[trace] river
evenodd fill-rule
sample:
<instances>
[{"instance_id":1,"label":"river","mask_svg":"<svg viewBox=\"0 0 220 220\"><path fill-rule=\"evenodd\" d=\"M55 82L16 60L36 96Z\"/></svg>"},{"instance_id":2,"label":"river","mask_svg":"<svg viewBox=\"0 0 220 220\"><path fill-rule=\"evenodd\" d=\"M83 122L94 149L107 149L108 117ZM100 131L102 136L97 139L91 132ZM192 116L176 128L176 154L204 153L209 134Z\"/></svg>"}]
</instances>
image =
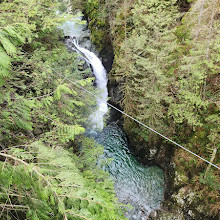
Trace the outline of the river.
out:
<instances>
[{"instance_id":1,"label":"river","mask_svg":"<svg viewBox=\"0 0 220 220\"><path fill-rule=\"evenodd\" d=\"M91 65L93 73L96 79L96 86L99 91L99 98L94 98L97 102L97 106L93 113L88 116L88 123L87 132L90 136L94 137L96 141L104 147L104 158L112 158L112 162L104 167L102 168L111 174L110 175L114 182L116 194L120 202L125 204L129 204L134 208L126 210L125 215L129 220L145 220L151 211L159 208L164 195L164 175L162 170L156 166L152 166L146 167L139 163L137 159L133 156L129 150L126 136L122 130L113 122L109 126L104 126L104 117L110 109L108 109L107 102L108 98L107 83L107 73L100 60L94 51L89 51L93 48L89 39L89 31L86 24L77 25L75 21L68 21L61 27L68 38L67 43L73 50L81 54L87 62Z\"/></svg>"}]
</instances>

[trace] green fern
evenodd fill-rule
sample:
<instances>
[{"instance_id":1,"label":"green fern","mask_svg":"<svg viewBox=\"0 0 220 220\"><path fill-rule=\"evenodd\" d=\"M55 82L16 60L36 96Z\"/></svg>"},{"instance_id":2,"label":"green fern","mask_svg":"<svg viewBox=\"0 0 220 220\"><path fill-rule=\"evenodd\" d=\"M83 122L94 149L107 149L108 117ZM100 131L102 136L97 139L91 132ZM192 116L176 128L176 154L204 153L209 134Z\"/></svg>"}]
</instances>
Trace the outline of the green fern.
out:
<instances>
[{"instance_id":1,"label":"green fern","mask_svg":"<svg viewBox=\"0 0 220 220\"><path fill-rule=\"evenodd\" d=\"M28 25L23 23L18 23L15 25L7 25L1 29L0 30L0 77L8 77L11 64L11 57L14 57L17 53L17 46L18 46L24 43L26 38L29 39L30 33L31 33Z\"/></svg>"},{"instance_id":2,"label":"green fern","mask_svg":"<svg viewBox=\"0 0 220 220\"><path fill-rule=\"evenodd\" d=\"M7 54L3 48L3 47L0 46L0 62L1 68L2 68L6 69L10 67L11 63L11 59Z\"/></svg>"},{"instance_id":3,"label":"green fern","mask_svg":"<svg viewBox=\"0 0 220 220\"><path fill-rule=\"evenodd\" d=\"M11 63L11 59L10 56L8 56L4 49L0 46L0 77L8 77L10 75L9 71Z\"/></svg>"},{"instance_id":4,"label":"green fern","mask_svg":"<svg viewBox=\"0 0 220 220\"><path fill-rule=\"evenodd\" d=\"M85 128L84 128L79 125L70 125L59 123L56 124L56 129L58 136L60 140L60 141L65 142L70 140L74 140L74 138L75 136L85 132Z\"/></svg>"},{"instance_id":5,"label":"green fern","mask_svg":"<svg viewBox=\"0 0 220 220\"><path fill-rule=\"evenodd\" d=\"M12 55L12 56L16 54L17 50L15 45L11 42L10 37L11 36L4 31L0 30L0 42L2 46L5 50L8 55Z\"/></svg>"},{"instance_id":6,"label":"green fern","mask_svg":"<svg viewBox=\"0 0 220 220\"><path fill-rule=\"evenodd\" d=\"M31 108L33 107L34 101L32 100L21 100L23 101L18 101L12 104L9 109L6 110L6 109L1 112L0 113L0 120L2 125L2 129L10 129L14 130L21 129L28 130L32 130L32 126L33 124L31 121Z\"/></svg>"},{"instance_id":7,"label":"green fern","mask_svg":"<svg viewBox=\"0 0 220 220\"><path fill-rule=\"evenodd\" d=\"M0 190L0 198L2 203L6 204L12 204L11 208L1 212L0 216L4 219L14 209L13 204L22 206L25 211L27 218L34 219L51 219L51 216L56 219L60 219L64 217L67 219L87 219L102 220L113 219L117 220L121 219L125 219L114 196L113 191L108 191L111 187L113 190L113 184L109 182L108 184L94 181L95 173L93 178L87 178L87 174L80 171L82 165L82 161L78 164L78 157L60 147L55 147L51 148L46 146L41 142L36 142L21 150L13 148L6 154L0 153L0 155L6 158L10 158L6 163L0 162L0 177L1 181ZM88 167L92 164L84 161L83 169L89 171ZM21 214L18 209L16 213ZM15 161L11 163L8 161Z\"/></svg>"},{"instance_id":8,"label":"green fern","mask_svg":"<svg viewBox=\"0 0 220 220\"><path fill-rule=\"evenodd\" d=\"M70 89L67 85L68 84L61 84L63 85L59 85L56 90L54 94L54 99L56 100L60 100L61 98L62 93L70 94L74 94L77 95L77 93L73 90Z\"/></svg>"}]
</instances>

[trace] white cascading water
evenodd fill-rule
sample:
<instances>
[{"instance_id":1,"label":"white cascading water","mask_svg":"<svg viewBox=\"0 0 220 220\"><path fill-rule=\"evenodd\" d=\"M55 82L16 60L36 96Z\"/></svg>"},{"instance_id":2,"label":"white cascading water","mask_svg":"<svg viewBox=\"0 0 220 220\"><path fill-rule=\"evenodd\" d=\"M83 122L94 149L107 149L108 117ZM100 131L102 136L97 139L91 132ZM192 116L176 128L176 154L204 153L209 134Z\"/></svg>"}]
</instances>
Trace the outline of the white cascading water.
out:
<instances>
[{"instance_id":1,"label":"white cascading water","mask_svg":"<svg viewBox=\"0 0 220 220\"><path fill-rule=\"evenodd\" d=\"M100 90L99 94L99 98L97 98L97 109L89 116L88 120L89 124L89 128L91 132L100 131L104 128L104 123L103 118L105 114L106 114L108 110L107 101L108 96L107 85L107 74L105 69L100 59L92 52L87 49L80 46L78 42L78 41L83 39L89 37L89 31L87 28L86 24L80 24L79 25L79 20L82 23L82 15L78 14L80 15L75 18L75 20L65 22L60 28L63 30L65 36L66 36L70 37L68 41L76 47L71 49L73 49L77 51L75 52L81 53L84 57L87 63L89 63L92 67L93 73L95 77L96 86ZM90 45L90 40L83 44L87 47L91 46Z\"/></svg>"},{"instance_id":2,"label":"white cascading water","mask_svg":"<svg viewBox=\"0 0 220 220\"><path fill-rule=\"evenodd\" d=\"M89 32L86 25L77 25L77 23L73 21L68 21L60 28L64 30L64 35L68 38L67 45L79 53L82 54L87 63L91 65L96 79L96 86L100 91L97 100L97 109L90 115L88 119L90 126L88 127L89 133L95 133L94 137L97 142L98 143L104 146L104 158L111 158L115 159L110 164L105 166L104 169L110 173L115 182L114 183L116 194L120 202L127 204L131 204L135 209L128 210L123 214L131 220L145 220L152 210L158 209L163 199L164 187L164 180L163 171L157 167L144 167L143 165L139 164L137 160L128 150L126 138L121 130L117 126L111 125L104 128L103 116L108 112L107 99L108 95L107 86L107 80L106 71L98 57L92 52L85 48L91 48L91 44L89 40ZM79 15L78 20L83 20ZM97 131L103 131L101 132L95 132ZM78 43L79 40L80 46Z\"/></svg>"},{"instance_id":3,"label":"white cascading water","mask_svg":"<svg viewBox=\"0 0 220 220\"><path fill-rule=\"evenodd\" d=\"M73 43L78 51L79 51L85 56L87 60L91 65L93 70L93 74L95 75L96 83L97 88L100 90L99 97L96 101L97 101L97 107L96 111L91 114L88 119L91 126L92 130L97 131L97 130L101 131L104 127L103 116L107 113L108 109L107 100L108 98L107 81L106 71L100 59L92 52L86 49L79 46L77 41L73 38Z\"/></svg>"},{"instance_id":4,"label":"white cascading water","mask_svg":"<svg viewBox=\"0 0 220 220\"><path fill-rule=\"evenodd\" d=\"M99 97L98 99L97 97L97 107L96 111L91 114L88 119L92 130L97 131L97 130L101 131L104 127L103 116L107 113L108 109L107 102L108 95L107 86L107 80L106 71L100 59L92 52L86 49L79 46L77 41L74 38L72 41L78 51L80 52L86 57L87 61L91 64L96 81L96 85L99 90L100 90Z\"/></svg>"}]
</instances>

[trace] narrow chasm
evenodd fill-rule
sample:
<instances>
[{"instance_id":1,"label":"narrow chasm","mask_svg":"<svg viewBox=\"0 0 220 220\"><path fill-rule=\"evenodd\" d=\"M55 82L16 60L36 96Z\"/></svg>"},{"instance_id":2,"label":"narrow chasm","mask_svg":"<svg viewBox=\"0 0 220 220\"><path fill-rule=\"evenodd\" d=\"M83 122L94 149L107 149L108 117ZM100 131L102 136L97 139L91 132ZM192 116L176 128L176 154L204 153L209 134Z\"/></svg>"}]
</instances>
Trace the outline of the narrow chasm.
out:
<instances>
[{"instance_id":1,"label":"narrow chasm","mask_svg":"<svg viewBox=\"0 0 220 220\"><path fill-rule=\"evenodd\" d=\"M140 1L97 1L87 1L85 8L88 18L92 40L102 52L103 61L105 62L111 52L108 48L112 43L115 55L112 69L109 74L108 91L110 98L109 103L124 111L148 126L179 144L186 147L189 151L170 144L165 140L129 118L123 116L115 110L110 111L110 117L107 122L115 121L125 130L129 149L139 162L147 167L156 165L164 171L165 188L164 193L164 200L160 209L151 213L149 219L219 219L219 173L215 166L219 164L219 158L216 153L219 133L218 123L219 119L219 97L217 85L219 78L219 61L217 57L218 52L216 43L219 39L219 10L218 12L219 1L199 0L178 0L170 1L164 0L158 1L154 0ZM207 161L215 162L213 167L207 166ZM202 156L202 160L195 159L195 154Z\"/></svg>"},{"instance_id":2,"label":"narrow chasm","mask_svg":"<svg viewBox=\"0 0 220 220\"><path fill-rule=\"evenodd\" d=\"M102 61L98 58L97 53L94 47L87 38L88 32L87 25L75 25L75 21L68 22L61 27L68 38L67 43L68 47L79 53L92 68L95 79L95 87L100 93L94 97L97 102L97 106L93 109L91 114L88 116L87 135L94 138L98 144L104 145L104 150L103 159L110 159L111 162L102 166L102 168L108 172L114 183L116 195L121 203L132 206L125 211L125 216L131 220L137 220L146 219L152 211L158 209L164 198L164 175L162 169L156 166L144 166L136 159L129 149L127 138L122 127L122 115L115 110L107 108L107 97L108 93L107 88L107 74L111 69L114 57L112 47L108 45L108 48L102 47L104 48L99 54L102 59ZM116 88L109 84L108 89L114 94ZM107 111L110 111L108 119L106 127L103 122L107 115ZM110 103L115 104L112 96Z\"/></svg>"}]
</instances>

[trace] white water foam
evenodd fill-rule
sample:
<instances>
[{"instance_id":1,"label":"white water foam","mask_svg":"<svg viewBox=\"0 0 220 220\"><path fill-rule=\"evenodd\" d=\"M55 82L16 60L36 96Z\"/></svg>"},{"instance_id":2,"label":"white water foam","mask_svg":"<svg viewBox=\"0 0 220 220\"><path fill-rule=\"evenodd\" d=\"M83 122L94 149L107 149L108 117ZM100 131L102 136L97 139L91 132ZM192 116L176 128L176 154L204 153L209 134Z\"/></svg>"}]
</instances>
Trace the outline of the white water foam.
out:
<instances>
[{"instance_id":1,"label":"white water foam","mask_svg":"<svg viewBox=\"0 0 220 220\"><path fill-rule=\"evenodd\" d=\"M66 36L70 37L69 42L75 46L73 49L77 52L83 55L84 59L88 63L92 66L93 73L95 77L96 86L99 90L99 98L95 101L97 101L97 107L95 111L88 117L89 127L90 131L92 132L101 131L104 127L104 123L103 119L108 110L107 99L108 99L107 82L107 74L105 69L100 59L92 52L85 48L80 46L78 42L85 36L85 32L89 31L85 29L86 25L84 24L77 24L77 20L75 21L68 21L63 25L60 27L64 32L65 36ZM77 19L82 21L82 17L78 16ZM87 37L88 33L86 35Z\"/></svg>"},{"instance_id":2,"label":"white water foam","mask_svg":"<svg viewBox=\"0 0 220 220\"><path fill-rule=\"evenodd\" d=\"M80 51L86 58L91 65L93 70L94 75L96 79L96 85L99 90L100 90L99 97L97 100L97 107L96 111L91 114L88 119L91 125L93 130L102 130L104 126L103 118L105 114L106 114L108 110L107 101L108 96L107 85L107 76L106 71L100 59L92 52L86 49L79 46L76 40L73 40L73 43L78 51Z\"/></svg>"}]
</instances>

